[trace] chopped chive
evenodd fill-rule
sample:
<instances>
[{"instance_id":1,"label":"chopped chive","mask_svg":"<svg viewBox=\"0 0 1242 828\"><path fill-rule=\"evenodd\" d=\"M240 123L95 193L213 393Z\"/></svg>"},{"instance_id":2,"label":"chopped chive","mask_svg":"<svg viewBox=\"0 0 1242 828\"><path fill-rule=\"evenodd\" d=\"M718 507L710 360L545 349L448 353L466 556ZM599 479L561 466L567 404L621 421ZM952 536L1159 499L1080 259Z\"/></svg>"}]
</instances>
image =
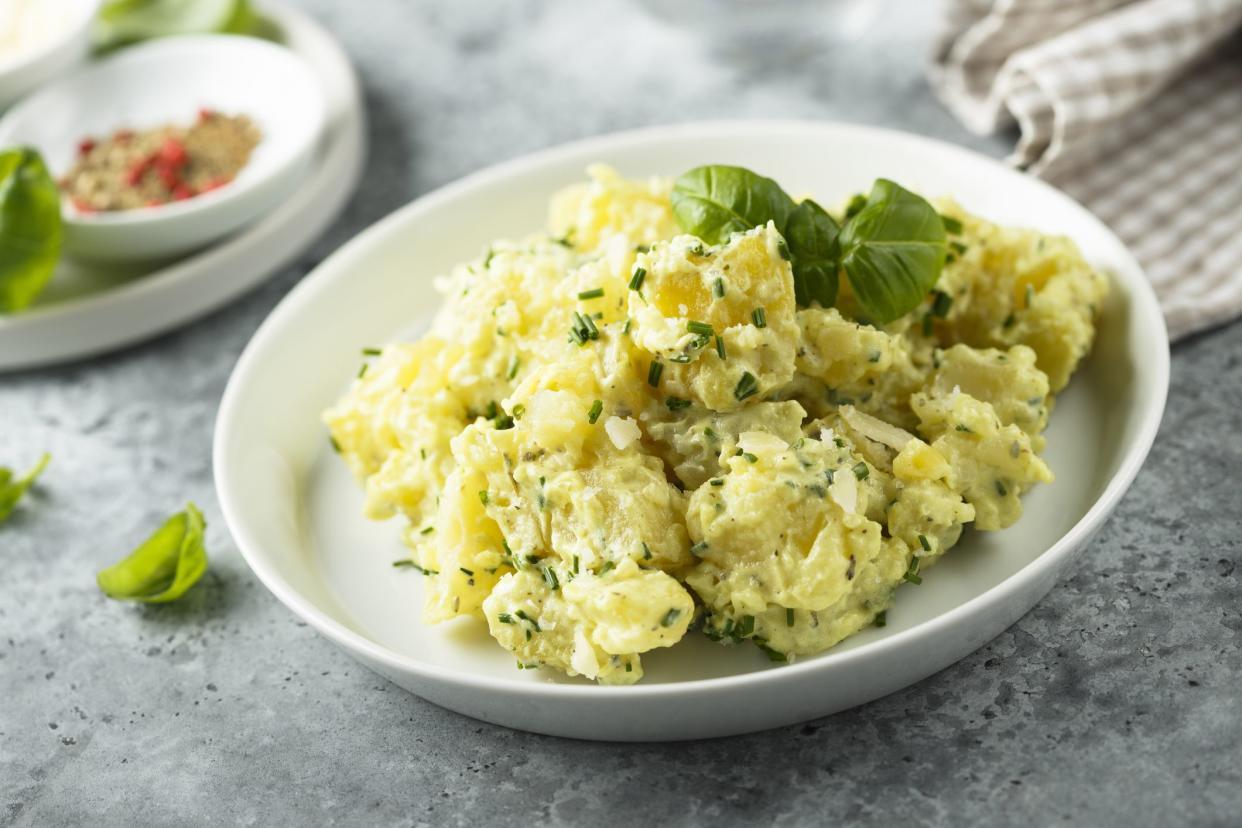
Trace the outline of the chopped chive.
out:
<instances>
[{"instance_id":1,"label":"chopped chive","mask_svg":"<svg viewBox=\"0 0 1242 828\"><path fill-rule=\"evenodd\" d=\"M934 291L934 298L931 310L931 314L936 317L943 318L947 316L952 304L952 298L949 294L942 291Z\"/></svg>"},{"instance_id":2,"label":"chopped chive","mask_svg":"<svg viewBox=\"0 0 1242 828\"><path fill-rule=\"evenodd\" d=\"M710 337L714 334L714 329L710 324L692 320L687 322L686 327L688 332Z\"/></svg>"},{"instance_id":3,"label":"chopped chive","mask_svg":"<svg viewBox=\"0 0 1242 828\"><path fill-rule=\"evenodd\" d=\"M697 557L702 555L709 547L709 544L705 541L701 541L691 546L689 550L691 554Z\"/></svg>"},{"instance_id":4,"label":"chopped chive","mask_svg":"<svg viewBox=\"0 0 1242 828\"><path fill-rule=\"evenodd\" d=\"M780 663L784 663L788 661L788 656L773 648L766 644L756 641L758 648L765 653L771 662Z\"/></svg>"},{"instance_id":5,"label":"chopped chive","mask_svg":"<svg viewBox=\"0 0 1242 828\"><path fill-rule=\"evenodd\" d=\"M749 372L744 372L735 388L735 397L739 402L757 393L758 389L756 378Z\"/></svg>"},{"instance_id":6,"label":"chopped chive","mask_svg":"<svg viewBox=\"0 0 1242 828\"><path fill-rule=\"evenodd\" d=\"M622 330L622 335L627 335L630 333L632 322L632 320L627 317L625 320Z\"/></svg>"},{"instance_id":7,"label":"chopped chive","mask_svg":"<svg viewBox=\"0 0 1242 828\"><path fill-rule=\"evenodd\" d=\"M750 615L744 615L738 623L735 632L738 638L746 638L753 634L755 622L754 616Z\"/></svg>"},{"instance_id":8,"label":"chopped chive","mask_svg":"<svg viewBox=\"0 0 1242 828\"><path fill-rule=\"evenodd\" d=\"M885 627L887 622L887 611L885 610L876 614L874 621L874 626L880 628Z\"/></svg>"},{"instance_id":9,"label":"chopped chive","mask_svg":"<svg viewBox=\"0 0 1242 828\"><path fill-rule=\"evenodd\" d=\"M858 480L863 480L868 478L869 474L869 468L864 461L861 461L854 466L853 466L852 470Z\"/></svg>"},{"instance_id":10,"label":"chopped chive","mask_svg":"<svg viewBox=\"0 0 1242 828\"><path fill-rule=\"evenodd\" d=\"M1005 486L999 479L993 482L998 495L1002 497L1007 496L1008 492Z\"/></svg>"},{"instance_id":11,"label":"chopped chive","mask_svg":"<svg viewBox=\"0 0 1242 828\"><path fill-rule=\"evenodd\" d=\"M377 356L382 353L382 349L374 347L364 347L362 350L362 354L365 356Z\"/></svg>"},{"instance_id":12,"label":"chopped chive","mask_svg":"<svg viewBox=\"0 0 1242 828\"><path fill-rule=\"evenodd\" d=\"M919 557L913 557L909 566L903 576L904 580L913 584L918 585L922 583L922 578L918 575L920 562Z\"/></svg>"},{"instance_id":13,"label":"chopped chive","mask_svg":"<svg viewBox=\"0 0 1242 828\"><path fill-rule=\"evenodd\" d=\"M603 287L599 287L580 292L577 295L578 300L583 301L603 297L605 292Z\"/></svg>"},{"instance_id":14,"label":"chopped chive","mask_svg":"<svg viewBox=\"0 0 1242 828\"><path fill-rule=\"evenodd\" d=\"M674 608L670 608L665 614L661 620L661 626L666 627L670 627L681 614L681 610Z\"/></svg>"},{"instance_id":15,"label":"chopped chive","mask_svg":"<svg viewBox=\"0 0 1242 828\"><path fill-rule=\"evenodd\" d=\"M515 423L513 417L508 415L505 415L496 417L493 422L496 430L507 430L513 428Z\"/></svg>"},{"instance_id":16,"label":"chopped chive","mask_svg":"<svg viewBox=\"0 0 1242 828\"><path fill-rule=\"evenodd\" d=\"M758 458L755 454L748 452L744 452L740 455L749 462L752 463L757 463Z\"/></svg>"},{"instance_id":17,"label":"chopped chive","mask_svg":"<svg viewBox=\"0 0 1242 828\"><path fill-rule=\"evenodd\" d=\"M794 626L795 616L795 611L791 608L786 608L785 614L786 616L786 624L790 627Z\"/></svg>"},{"instance_id":18,"label":"chopped chive","mask_svg":"<svg viewBox=\"0 0 1242 828\"><path fill-rule=\"evenodd\" d=\"M463 567L459 567L460 571L468 576L472 577L475 573L471 570Z\"/></svg>"},{"instance_id":19,"label":"chopped chive","mask_svg":"<svg viewBox=\"0 0 1242 828\"><path fill-rule=\"evenodd\" d=\"M648 384L654 387L658 387L663 369L663 364L656 359L650 365L647 380Z\"/></svg>"},{"instance_id":20,"label":"chopped chive","mask_svg":"<svg viewBox=\"0 0 1242 828\"><path fill-rule=\"evenodd\" d=\"M342 449L339 443L334 436L330 435L329 439L332 449L338 454L342 452Z\"/></svg>"},{"instance_id":21,"label":"chopped chive","mask_svg":"<svg viewBox=\"0 0 1242 828\"><path fill-rule=\"evenodd\" d=\"M357 374L357 378L360 379L364 377L367 371L368 367L368 363L363 363L360 368Z\"/></svg>"},{"instance_id":22,"label":"chopped chive","mask_svg":"<svg viewBox=\"0 0 1242 828\"><path fill-rule=\"evenodd\" d=\"M583 324L587 330L587 334L590 339L599 339L599 331L593 320L590 316L580 315Z\"/></svg>"},{"instance_id":23,"label":"chopped chive","mask_svg":"<svg viewBox=\"0 0 1242 828\"><path fill-rule=\"evenodd\" d=\"M497 619L500 623L509 624L513 624L513 618L510 614L506 613L498 613Z\"/></svg>"},{"instance_id":24,"label":"chopped chive","mask_svg":"<svg viewBox=\"0 0 1242 828\"><path fill-rule=\"evenodd\" d=\"M602 413L603 407L603 402L597 398L593 403L588 413L588 420L590 424L595 424L598 420Z\"/></svg>"},{"instance_id":25,"label":"chopped chive","mask_svg":"<svg viewBox=\"0 0 1242 828\"><path fill-rule=\"evenodd\" d=\"M652 554L648 546L645 542L640 542L643 552L644 560L652 560Z\"/></svg>"},{"instance_id":26,"label":"chopped chive","mask_svg":"<svg viewBox=\"0 0 1242 828\"><path fill-rule=\"evenodd\" d=\"M428 526L420 530L420 535L427 535L435 531L435 526Z\"/></svg>"},{"instance_id":27,"label":"chopped chive","mask_svg":"<svg viewBox=\"0 0 1242 828\"><path fill-rule=\"evenodd\" d=\"M722 278L718 277L713 281L713 295L717 298L723 298L725 295L725 285Z\"/></svg>"},{"instance_id":28,"label":"chopped chive","mask_svg":"<svg viewBox=\"0 0 1242 828\"><path fill-rule=\"evenodd\" d=\"M482 504L486 506L489 502L489 492L485 490L481 490L477 493Z\"/></svg>"},{"instance_id":29,"label":"chopped chive","mask_svg":"<svg viewBox=\"0 0 1242 828\"><path fill-rule=\"evenodd\" d=\"M969 433L973 433L972 429L968 425L961 423L955 424L955 430L959 432Z\"/></svg>"},{"instance_id":30,"label":"chopped chive","mask_svg":"<svg viewBox=\"0 0 1242 828\"><path fill-rule=\"evenodd\" d=\"M1025 307L1029 309L1033 300L1035 291L1033 285L1028 283L1025 289Z\"/></svg>"},{"instance_id":31,"label":"chopped chive","mask_svg":"<svg viewBox=\"0 0 1242 828\"><path fill-rule=\"evenodd\" d=\"M949 246L959 255L963 255L967 252L968 248L966 245L958 241L950 241Z\"/></svg>"},{"instance_id":32,"label":"chopped chive","mask_svg":"<svg viewBox=\"0 0 1242 828\"><path fill-rule=\"evenodd\" d=\"M715 345L716 351L720 359L725 360L727 357L724 340L718 335L715 338Z\"/></svg>"},{"instance_id":33,"label":"chopped chive","mask_svg":"<svg viewBox=\"0 0 1242 828\"><path fill-rule=\"evenodd\" d=\"M517 356L513 356L510 362L507 373L507 378L512 381L517 375L520 365L520 360Z\"/></svg>"},{"instance_id":34,"label":"chopped chive","mask_svg":"<svg viewBox=\"0 0 1242 828\"><path fill-rule=\"evenodd\" d=\"M1006 329L1012 327L1015 323L1016 319L1014 314L1010 313L1005 319L1002 323L1002 327Z\"/></svg>"},{"instance_id":35,"label":"chopped chive","mask_svg":"<svg viewBox=\"0 0 1242 828\"><path fill-rule=\"evenodd\" d=\"M616 567L616 562L608 559L600 569L597 574L598 577L602 577Z\"/></svg>"},{"instance_id":36,"label":"chopped chive","mask_svg":"<svg viewBox=\"0 0 1242 828\"><path fill-rule=\"evenodd\" d=\"M426 568L421 566L412 560L408 559L403 559L392 562L392 566L396 568L412 568L426 576L434 576L439 574L438 571Z\"/></svg>"},{"instance_id":37,"label":"chopped chive","mask_svg":"<svg viewBox=\"0 0 1242 828\"><path fill-rule=\"evenodd\" d=\"M665 404L670 411L674 411L683 410L691 406L691 401L685 399L674 397L670 397L666 399Z\"/></svg>"},{"instance_id":38,"label":"chopped chive","mask_svg":"<svg viewBox=\"0 0 1242 828\"><path fill-rule=\"evenodd\" d=\"M947 233L954 234L960 234L963 229L963 225L958 219L951 217L942 215L941 217L942 223Z\"/></svg>"},{"instance_id":39,"label":"chopped chive","mask_svg":"<svg viewBox=\"0 0 1242 828\"><path fill-rule=\"evenodd\" d=\"M721 478L714 478L709 481L711 486L719 487L724 485L724 480Z\"/></svg>"},{"instance_id":40,"label":"chopped chive","mask_svg":"<svg viewBox=\"0 0 1242 828\"><path fill-rule=\"evenodd\" d=\"M919 534L918 537L919 542L924 551L932 552L932 548L928 539L923 534Z\"/></svg>"},{"instance_id":41,"label":"chopped chive","mask_svg":"<svg viewBox=\"0 0 1242 828\"><path fill-rule=\"evenodd\" d=\"M711 440L715 440L719 439L717 432L709 426L705 426L703 430L704 436Z\"/></svg>"},{"instance_id":42,"label":"chopped chive","mask_svg":"<svg viewBox=\"0 0 1242 828\"><path fill-rule=\"evenodd\" d=\"M751 314L754 325L758 328L765 328L767 324L766 321L766 313L764 308L761 306L754 309Z\"/></svg>"},{"instance_id":43,"label":"chopped chive","mask_svg":"<svg viewBox=\"0 0 1242 828\"><path fill-rule=\"evenodd\" d=\"M512 416L515 420L521 418L525 412L525 407L523 403L518 403L513 406L513 411Z\"/></svg>"},{"instance_id":44,"label":"chopped chive","mask_svg":"<svg viewBox=\"0 0 1242 828\"><path fill-rule=\"evenodd\" d=\"M559 590L559 581L552 567L550 565L543 568L543 577L549 588L554 591Z\"/></svg>"},{"instance_id":45,"label":"chopped chive","mask_svg":"<svg viewBox=\"0 0 1242 828\"><path fill-rule=\"evenodd\" d=\"M828 483L831 484L834 482L834 470L830 469L824 470L824 475Z\"/></svg>"},{"instance_id":46,"label":"chopped chive","mask_svg":"<svg viewBox=\"0 0 1242 828\"><path fill-rule=\"evenodd\" d=\"M573 555L573 568L572 570L574 574L579 574L579 568L580 560L578 555Z\"/></svg>"},{"instance_id":47,"label":"chopped chive","mask_svg":"<svg viewBox=\"0 0 1242 828\"><path fill-rule=\"evenodd\" d=\"M537 632L542 631L537 621L526 614L524 610L518 609L515 613L516 616L532 625L533 629Z\"/></svg>"},{"instance_id":48,"label":"chopped chive","mask_svg":"<svg viewBox=\"0 0 1242 828\"><path fill-rule=\"evenodd\" d=\"M629 289L635 291L640 291L647 272L645 268L640 267L636 267L633 272L631 280L629 284Z\"/></svg>"}]
</instances>

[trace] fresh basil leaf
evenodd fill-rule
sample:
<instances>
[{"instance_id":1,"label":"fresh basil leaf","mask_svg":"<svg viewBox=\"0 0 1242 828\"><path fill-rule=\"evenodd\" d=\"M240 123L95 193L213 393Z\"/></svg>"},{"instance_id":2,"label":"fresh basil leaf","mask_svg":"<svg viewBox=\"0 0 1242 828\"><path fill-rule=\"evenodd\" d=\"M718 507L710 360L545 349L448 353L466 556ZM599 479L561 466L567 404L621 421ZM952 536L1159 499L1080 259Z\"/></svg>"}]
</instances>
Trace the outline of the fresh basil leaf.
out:
<instances>
[{"instance_id":1,"label":"fresh basil leaf","mask_svg":"<svg viewBox=\"0 0 1242 828\"><path fill-rule=\"evenodd\" d=\"M831 216L812 200L808 199L797 205L788 218L785 237L791 253L796 300L798 307L810 307L813 301L825 308L832 307L836 300L840 262L839 228Z\"/></svg>"},{"instance_id":2,"label":"fresh basil leaf","mask_svg":"<svg viewBox=\"0 0 1242 828\"><path fill-rule=\"evenodd\" d=\"M59 257L62 235L61 205L59 192L42 159L34 149L21 147L0 151L0 313L12 313L25 309L35 300L51 278Z\"/></svg>"},{"instance_id":3,"label":"fresh basil leaf","mask_svg":"<svg viewBox=\"0 0 1242 828\"><path fill-rule=\"evenodd\" d=\"M0 523L4 522L9 518L17 504L47 465L51 456L45 453L37 465L23 477L14 479L14 472L7 467L0 467Z\"/></svg>"},{"instance_id":4,"label":"fresh basil leaf","mask_svg":"<svg viewBox=\"0 0 1242 828\"><path fill-rule=\"evenodd\" d=\"M940 216L926 200L889 180L877 179L864 207L843 228L840 238L843 253L842 264L854 294L867 317L881 323L891 322L917 307L938 279L944 264L946 248L944 227Z\"/></svg>"},{"instance_id":5,"label":"fresh basil leaf","mask_svg":"<svg viewBox=\"0 0 1242 828\"><path fill-rule=\"evenodd\" d=\"M170 602L180 597L205 573L208 563L203 541L205 523L201 512L190 502L184 511L176 514L125 559L97 573L97 585L107 596L115 599L155 603Z\"/></svg>"},{"instance_id":6,"label":"fresh basil leaf","mask_svg":"<svg viewBox=\"0 0 1242 828\"><path fill-rule=\"evenodd\" d=\"M726 242L732 233L746 231L773 221L780 232L784 233L787 220L795 205L793 201L776 182L744 168L724 165L707 165L690 170L676 180L671 195L672 210L678 223L683 230L711 244Z\"/></svg>"}]
</instances>

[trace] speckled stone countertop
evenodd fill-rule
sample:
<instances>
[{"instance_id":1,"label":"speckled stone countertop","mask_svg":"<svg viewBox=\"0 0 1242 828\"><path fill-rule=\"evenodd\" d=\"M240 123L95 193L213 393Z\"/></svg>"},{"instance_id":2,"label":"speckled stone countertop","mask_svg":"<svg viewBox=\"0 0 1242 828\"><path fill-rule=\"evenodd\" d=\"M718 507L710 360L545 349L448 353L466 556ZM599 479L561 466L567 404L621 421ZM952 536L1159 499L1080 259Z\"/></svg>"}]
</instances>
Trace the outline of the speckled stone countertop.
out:
<instances>
[{"instance_id":1,"label":"speckled stone countertop","mask_svg":"<svg viewBox=\"0 0 1242 828\"><path fill-rule=\"evenodd\" d=\"M820 47L795 18L780 32L730 39L715 28L662 19L641 3L303 1L338 34L359 65L370 111L371 154L360 193L326 237L258 291L177 333L88 363L0 377L0 462L24 467L46 449L55 455L44 486L0 532L0 825L455 824L780 824L819 823L1237 825L1242 818L1242 413L1242 323L1202 335L1175 347L1169 408L1155 448L1133 488L1067 581L996 641L936 676L872 704L809 724L727 740L665 745L592 744L498 729L434 707L364 670L300 623L251 576L226 531L213 495L209 448L217 402L237 356L264 316L308 270L357 231L419 194L480 167L565 140L638 125L715 117L834 118L888 125L946 138L1000 157L1009 139L972 138L933 101L920 72L935 9L923 0L878 2L879 20L852 19L856 42ZM95 589L93 575L189 498L204 507L213 566L203 582L178 604L142 609L107 601Z\"/></svg>"}]
</instances>

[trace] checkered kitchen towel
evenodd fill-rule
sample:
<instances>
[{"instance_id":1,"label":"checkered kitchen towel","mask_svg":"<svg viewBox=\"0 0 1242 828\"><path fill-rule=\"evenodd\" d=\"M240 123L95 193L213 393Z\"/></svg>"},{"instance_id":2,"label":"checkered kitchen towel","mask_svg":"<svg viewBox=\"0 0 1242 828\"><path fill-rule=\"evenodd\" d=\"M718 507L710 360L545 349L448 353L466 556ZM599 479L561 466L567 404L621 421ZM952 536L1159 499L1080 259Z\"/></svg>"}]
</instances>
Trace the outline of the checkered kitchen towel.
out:
<instances>
[{"instance_id":1,"label":"checkered kitchen towel","mask_svg":"<svg viewBox=\"0 0 1242 828\"><path fill-rule=\"evenodd\" d=\"M1157 290L1173 339L1242 315L1242 0L945 0L946 24L931 71L933 89L971 130L984 134L1017 123L1021 138L1010 161L1049 181L1082 202L1115 230L1139 259Z\"/></svg>"}]
</instances>

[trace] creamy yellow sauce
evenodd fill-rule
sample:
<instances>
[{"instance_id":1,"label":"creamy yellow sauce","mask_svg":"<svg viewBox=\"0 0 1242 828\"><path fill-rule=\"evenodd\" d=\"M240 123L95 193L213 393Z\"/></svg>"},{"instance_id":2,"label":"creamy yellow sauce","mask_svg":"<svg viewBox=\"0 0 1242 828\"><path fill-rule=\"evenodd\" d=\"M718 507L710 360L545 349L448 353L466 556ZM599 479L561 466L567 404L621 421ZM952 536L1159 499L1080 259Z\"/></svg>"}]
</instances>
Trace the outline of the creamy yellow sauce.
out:
<instances>
[{"instance_id":1,"label":"creamy yellow sauce","mask_svg":"<svg viewBox=\"0 0 1242 828\"><path fill-rule=\"evenodd\" d=\"M554 196L546 233L494 244L482 257L457 267L441 283L445 300L428 334L417 342L389 344L325 417L342 457L365 487L367 515L376 519L402 515L412 562L426 574L424 619L433 623L464 616L480 619L522 667L546 667L612 684L632 683L642 677L641 653L675 644L693 628L725 644L756 643L777 662L819 652L877 621L903 583L914 582L972 526L985 532L1006 528L1021 516L1021 493L1053 476L1039 455L1052 401L1092 345L1095 311L1108 286L1068 239L996 226L943 201L936 208L963 224L936 289L952 298L947 310L928 300L909 315L881 328L858 321L846 288L835 309L796 309L791 271L776 229L762 226L715 247L679 232L669 205L669 180L625 181L609 168L594 167L589 181ZM712 326L707 340L687 327L693 321Z\"/></svg>"}]
</instances>

